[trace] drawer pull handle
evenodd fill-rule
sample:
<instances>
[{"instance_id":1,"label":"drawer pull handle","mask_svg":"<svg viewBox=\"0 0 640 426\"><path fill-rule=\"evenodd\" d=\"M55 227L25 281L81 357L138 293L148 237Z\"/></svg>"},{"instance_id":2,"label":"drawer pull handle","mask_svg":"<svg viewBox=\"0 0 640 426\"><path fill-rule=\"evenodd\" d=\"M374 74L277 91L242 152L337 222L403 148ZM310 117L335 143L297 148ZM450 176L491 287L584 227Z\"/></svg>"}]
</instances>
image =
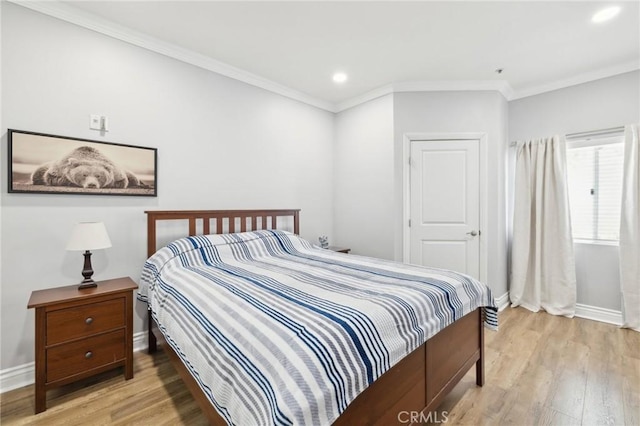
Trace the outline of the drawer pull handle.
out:
<instances>
[{"instance_id":1,"label":"drawer pull handle","mask_svg":"<svg viewBox=\"0 0 640 426\"><path fill-rule=\"evenodd\" d=\"M88 317L85 319L85 323L88 325L92 324L93 320L93 318L92 317Z\"/></svg>"},{"instance_id":2,"label":"drawer pull handle","mask_svg":"<svg viewBox=\"0 0 640 426\"><path fill-rule=\"evenodd\" d=\"M92 358L93 354L91 351L89 351L85 353L85 358L88 359Z\"/></svg>"}]
</instances>

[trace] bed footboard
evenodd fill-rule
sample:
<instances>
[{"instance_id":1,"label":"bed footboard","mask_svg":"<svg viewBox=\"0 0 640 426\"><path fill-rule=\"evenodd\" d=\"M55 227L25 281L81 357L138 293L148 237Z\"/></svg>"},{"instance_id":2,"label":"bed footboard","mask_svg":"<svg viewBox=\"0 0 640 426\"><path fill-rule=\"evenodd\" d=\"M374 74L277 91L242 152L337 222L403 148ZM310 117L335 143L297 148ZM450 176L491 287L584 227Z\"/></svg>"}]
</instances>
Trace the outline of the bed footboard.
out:
<instances>
[{"instance_id":1,"label":"bed footboard","mask_svg":"<svg viewBox=\"0 0 640 426\"><path fill-rule=\"evenodd\" d=\"M449 326L434 336L426 342L426 366L427 370L425 412L435 409L443 399L475 364L476 368L476 384L482 387L484 383L484 353L483 349L484 331L482 309L477 309Z\"/></svg>"},{"instance_id":2,"label":"bed footboard","mask_svg":"<svg viewBox=\"0 0 640 426\"><path fill-rule=\"evenodd\" d=\"M481 387L484 383L484 332L482 310L477 309L438 333L380 377L354 400L334 423L334 426L360 424L377 425L406 424L406 416L422 413L427 417L429 412L435 410L446 396L473 366L476 365L476 384ZM161 333L156 337L153 330L157 327L149 311L149 354L157 351L157 338L163 343L163 349L167 352L172 363L196 400L211 425L226 425L179 357L165 341Z\"/></svg>"},{"instance_id":3,"label":"bed footboard","mask_svg":"<svg viewBox=\"0 0 640 426\"><path fill-rule=\"evenodd\" d=\"M442 330L384 374L356 398L335 422L333 426L358 424L377 425L407 424L408 416L417 416L422 412L427 419L428 412L436 409L445 397L474 365L476 365L476 383L481 387L484 382L483 336L484 332L482 310L477 309Z\"/></svg>"}]
</instances>

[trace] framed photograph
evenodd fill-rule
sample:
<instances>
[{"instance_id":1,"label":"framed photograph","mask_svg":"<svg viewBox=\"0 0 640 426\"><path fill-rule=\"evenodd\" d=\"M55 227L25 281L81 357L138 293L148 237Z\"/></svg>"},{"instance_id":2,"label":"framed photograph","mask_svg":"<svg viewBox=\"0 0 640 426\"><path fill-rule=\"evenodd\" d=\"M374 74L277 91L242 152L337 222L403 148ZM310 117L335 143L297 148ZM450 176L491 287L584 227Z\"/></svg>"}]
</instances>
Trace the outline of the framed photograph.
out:
<instances>
[{"instance_id":1,"label":"framed photograph","mask_svg":"<svg viewBox=\"0 0 640 426\"><path fill-rule=\"evenodd\" d=\"M8 134L8 192L13 193L42 193L144 196L157 196L157 149L137 146L104 142L9 129Z\"/></svg>"}]
</instances>

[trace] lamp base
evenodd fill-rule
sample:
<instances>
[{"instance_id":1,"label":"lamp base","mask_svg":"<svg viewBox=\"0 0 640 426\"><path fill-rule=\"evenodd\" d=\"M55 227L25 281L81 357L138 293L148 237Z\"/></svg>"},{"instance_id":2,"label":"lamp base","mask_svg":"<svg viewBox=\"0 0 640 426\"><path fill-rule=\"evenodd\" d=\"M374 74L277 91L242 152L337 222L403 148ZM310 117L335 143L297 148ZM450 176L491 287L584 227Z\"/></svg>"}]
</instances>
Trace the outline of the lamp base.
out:
<instances>
[{"instance_id":1,"label":"lamp base","mask_svg":"<svg viewBox=\"0 0 640 426\"><path fill-rule=\"evenodd\" d=\"M97 283L95 281L91 280L87 281L85 279L78 287L78 289L82 289L93 288L97 287Z\"/></svg>"},{"instance_id":2,"label":"lamp base","mask_svg":"<svg viewBox=\"0 0 640 426\"><path fill-rule=\"evenodd\" d=\"M87 249L84 254L84 264L82 272L84 279L78 288L80 289L93 288L98 286L91 277L93 274L91 263L91 252Z\"/></svg>"}]
</instances>

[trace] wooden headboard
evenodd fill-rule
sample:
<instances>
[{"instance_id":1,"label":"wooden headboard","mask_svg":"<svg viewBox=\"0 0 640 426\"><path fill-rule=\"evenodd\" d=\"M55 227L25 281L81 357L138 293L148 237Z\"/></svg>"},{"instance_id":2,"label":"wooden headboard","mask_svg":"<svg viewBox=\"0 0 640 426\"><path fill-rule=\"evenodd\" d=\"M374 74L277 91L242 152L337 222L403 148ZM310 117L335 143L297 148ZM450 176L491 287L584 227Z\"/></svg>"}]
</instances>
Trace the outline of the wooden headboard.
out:
<instances>
[{"instance_id":1,"label":"wooden headboard","mask_svg":"<svg viewBox=\"0 0 640 426\"><path fill-rule=\"evenodd\" d=\"M202 235L214 234L242 232L265 229L277 229L277 217L293 217L293 232L299 235L299 215L300 209L264 209L262 210L183 210L161 211L144 211L147 215L147 257L153 255L157 249L156 233L158 221L173 220L188 220L188 236L196 236L197 220L202 222ZM211 219L215 219L215 230L211 229ZM235 223L239 220L239 226Z\"/></svg>"}]
</instances>

